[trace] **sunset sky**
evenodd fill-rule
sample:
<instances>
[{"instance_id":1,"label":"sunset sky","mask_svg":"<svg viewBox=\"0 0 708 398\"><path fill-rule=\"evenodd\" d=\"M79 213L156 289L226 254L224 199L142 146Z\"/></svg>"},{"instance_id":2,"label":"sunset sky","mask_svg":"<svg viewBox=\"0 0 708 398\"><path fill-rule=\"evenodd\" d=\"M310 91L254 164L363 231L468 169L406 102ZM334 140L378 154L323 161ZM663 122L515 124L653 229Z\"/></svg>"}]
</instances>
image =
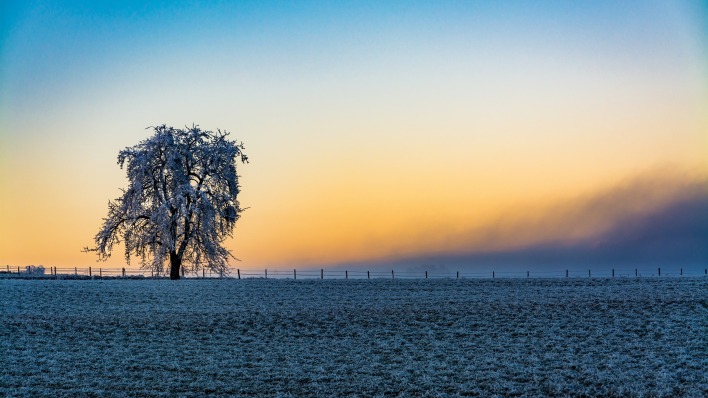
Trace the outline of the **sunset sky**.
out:
<instances>
[{"instance_id":1,"label":"sunset sky","mask_svg":"<svg viewBox=\"0 0 708 398\"><path fill-rule=\"evenodd\" d=\"M128 184L116 161L118 151L151 135L146 127L162 124L226 130L245 145L251 163L240 166L243 215L228 246L241 261L232 264L243 269L387 264L403 267L513 263L540 267L561 262L635 263L658 261L702 267L708 262L708 44L708 4L701 1L507 1L201 2L183 1L1 1L0 10L0 265L95 266L95 256L80 251L92 243L111 200ZM120 251L104 267L124 265Z\"/></svg>"}]
</instances>

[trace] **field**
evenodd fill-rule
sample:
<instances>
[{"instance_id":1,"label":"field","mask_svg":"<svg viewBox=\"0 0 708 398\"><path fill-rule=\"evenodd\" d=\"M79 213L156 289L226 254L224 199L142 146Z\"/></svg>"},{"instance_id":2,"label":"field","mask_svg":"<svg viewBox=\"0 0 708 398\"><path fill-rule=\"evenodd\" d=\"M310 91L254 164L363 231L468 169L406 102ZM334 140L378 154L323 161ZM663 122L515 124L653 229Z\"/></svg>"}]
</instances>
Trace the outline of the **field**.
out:
<instances>
[{"instance_id":1,"label":"field","mask_svg":"<svg viewBox=\"0 0 708 398\"><path fill-rule=\"evenodd\" d=\"M246 396L261 397L338 396L387 397L529 396L708 397L708 277L655 278L444 280L178 280L0 280L0 396L52 397L69 396Z\"/></svg>"}]
</instances>

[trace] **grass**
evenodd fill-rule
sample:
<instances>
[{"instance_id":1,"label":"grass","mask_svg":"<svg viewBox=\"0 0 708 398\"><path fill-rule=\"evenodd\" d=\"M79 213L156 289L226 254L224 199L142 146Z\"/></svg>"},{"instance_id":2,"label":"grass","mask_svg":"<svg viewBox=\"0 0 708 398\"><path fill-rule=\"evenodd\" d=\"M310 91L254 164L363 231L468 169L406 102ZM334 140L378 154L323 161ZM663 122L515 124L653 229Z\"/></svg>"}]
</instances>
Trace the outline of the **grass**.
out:
<instances>
[{"instance_id":1,"label":"grass","mask_svg":"<svg viewBox=\"0 0 708 398\"><path fill-rule=\"evenodd\" d=\"M542 396L707 397L708 278L674 278L441 280L180 280L0 280L0 331L0 396L272 396L366 396L379 397Z\"/></svg>"}]
</instances>

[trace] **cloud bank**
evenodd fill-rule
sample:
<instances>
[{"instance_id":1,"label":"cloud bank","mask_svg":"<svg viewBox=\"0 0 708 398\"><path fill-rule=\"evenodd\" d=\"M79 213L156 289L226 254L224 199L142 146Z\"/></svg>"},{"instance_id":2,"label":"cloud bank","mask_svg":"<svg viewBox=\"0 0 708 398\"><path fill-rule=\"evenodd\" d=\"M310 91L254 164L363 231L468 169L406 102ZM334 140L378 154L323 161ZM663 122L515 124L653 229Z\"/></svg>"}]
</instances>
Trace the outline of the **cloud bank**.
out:
<instances>
[{"instance_id":1,"label":"cloud bank","mask_svg":"<svg viewBox=\"0 0 708 398\"><path fill-rule=\"evenodd\" d=\"M480 271L493 269L515 271L521 270L602 269L629 267L654 268L662 266L702 269L708 265L708 179L665 173L660 175L646 175L624 182L602 192L539 209L527 210L523 216L507 214L494 223L452 235L431 238L449 242L454 248L447 247L410 254L399 254L338 266L351 267L445 270Z\"/></svg>"}]
</instances>

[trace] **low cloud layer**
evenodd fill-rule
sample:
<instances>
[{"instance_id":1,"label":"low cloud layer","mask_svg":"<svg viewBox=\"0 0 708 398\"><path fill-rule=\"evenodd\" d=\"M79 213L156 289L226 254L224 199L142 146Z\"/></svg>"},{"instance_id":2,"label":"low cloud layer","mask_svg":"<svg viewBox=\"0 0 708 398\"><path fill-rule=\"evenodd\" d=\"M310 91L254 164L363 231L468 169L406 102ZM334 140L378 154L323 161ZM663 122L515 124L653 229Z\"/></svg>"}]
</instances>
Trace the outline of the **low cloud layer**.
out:
<instances>
[{"instance_id":1,"label":"low cloud layer","mask_svg":"<svg viewBox=\"0 0 708 398\"><path fill-rule=\"evenodd\" d=\"M444 240L455 243L456 249L443 248L415 254L397 255L360 262L358 266L370 268L393 267L409 269L490 270L517 270L521 269L546 270L627 267L684 267L700 269L708 265L708 179L666 174L659 177L653 175L640 177L616 186L603 192L541 209L523 217L508 216L491 225L471 229L455 236L446 236Z\"/></svg>"}]
</instances>

